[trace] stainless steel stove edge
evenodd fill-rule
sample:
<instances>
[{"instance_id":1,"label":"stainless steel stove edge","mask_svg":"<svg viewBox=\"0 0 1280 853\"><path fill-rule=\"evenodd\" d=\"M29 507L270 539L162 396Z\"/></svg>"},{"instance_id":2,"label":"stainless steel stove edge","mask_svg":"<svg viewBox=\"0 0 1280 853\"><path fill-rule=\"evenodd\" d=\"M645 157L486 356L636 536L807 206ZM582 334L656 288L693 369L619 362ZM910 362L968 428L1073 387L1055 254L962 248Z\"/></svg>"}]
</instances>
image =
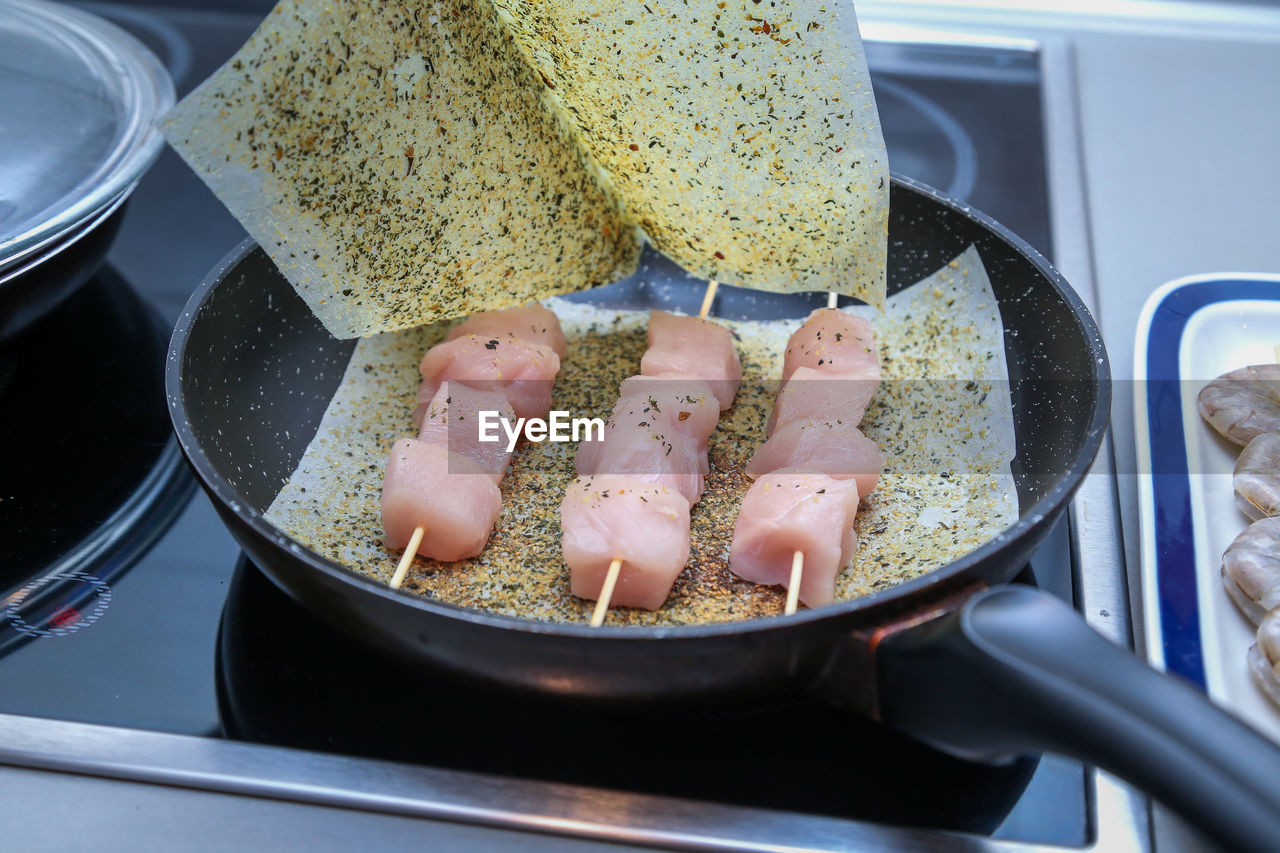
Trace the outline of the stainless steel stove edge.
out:
<instances>
[{"instance_id":1,"label":"stainless steel stove edge","mask_svg":"<svg viewBox=\"0 0 1280 853\"><path fill-rule=\"evenodd\" d=\"M960 834L883 826L811 815L746 808L551 783L526 781L183 735L176 735L12 715L0 715L0 764L420 818L689 850L830 851L1056 851L1080 849L1025 844ZM1101 837L1089 850L1133 849Z\"/></svg>"}]
</instances>

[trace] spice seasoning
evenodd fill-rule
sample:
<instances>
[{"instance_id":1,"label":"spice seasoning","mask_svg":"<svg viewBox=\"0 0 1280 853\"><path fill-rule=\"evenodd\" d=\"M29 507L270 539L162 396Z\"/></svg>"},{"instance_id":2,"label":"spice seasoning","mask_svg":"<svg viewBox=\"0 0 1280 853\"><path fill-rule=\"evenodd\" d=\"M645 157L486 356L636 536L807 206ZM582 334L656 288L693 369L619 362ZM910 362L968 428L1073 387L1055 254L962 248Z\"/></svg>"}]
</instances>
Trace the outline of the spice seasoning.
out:
<instances>
[{"instance_id":1,"label":"spice seasoning","mask_svg":"<svg viewBox=\"0 0 1280 853\"><path fill-rule=\"evenodd\" d=\"M836 599L854 598L917 577L989 541L1018 516L1009 463L1014 451L999 313L976 253L970 250L953 266L889 299L886 312L875 319L885 378L861 426L888 457L878 488L864 500L855 524L860 546L837 580ZM386 583L400 556L384 549L378 505L387 454L393 441L406 432L416 400L420 354L444 337L443 327L427 327L361 341L315 440L268 512L267 519L313 550ZM611 611L610 624L675 625L767 617L781 613L785 592L738 579L726 564L735 517L750 482L741 471L761 442L776 393L785 342L804 318L766 322L723 321L738 342L744 377L733 407L723 413L709 443L710 468L702 498L691 510L691 558L664 607L652 612L622 608ZM463 606L534 619L587 622L593 605L572 596L560 550L559 504L574 476L574 445L545 442L518 447L502 484L503 507L488 546L478 558L449 564L416 558L403 588ZM555 385L553 407L587 417L609 418L618 383L634 373L647 345L644 312L613 312L552 299L550 305L562 319L570 347Z\"/></svg>"},{"instance_id":2,"label":"spice seasoning","mask_svg":"<svg viewBox=\"0 0 1280 853\"><path fill-rule=\"evenodd\" d=\"M606 181L575 142L561 112L541 95L546 90L487 2L354 2L283 0L231 61L180 103L164 120L165 136L257 240L332 334L345 338L404 328L610 282L633 272L639 255L638 235Z\"/></svg>"},{"instance_id":3,"label":"spice seasoning","mask_svg":"<svg viewBox=\"0 0 1280 853\"><path fill-rule=\"evenodd\" d=\"M635 271L641 227L655 246L690 271L725 283L779 291L832 290L882 304L888 208L887 161L852 5L775 0L764 17L703 0L645 9L598 0L534 3L527 0L283 0L232 60L175 108L162 127L173 145L259 242L331 333L344 338L409 327L611 282Z\"/></svg>"}]
</instances>

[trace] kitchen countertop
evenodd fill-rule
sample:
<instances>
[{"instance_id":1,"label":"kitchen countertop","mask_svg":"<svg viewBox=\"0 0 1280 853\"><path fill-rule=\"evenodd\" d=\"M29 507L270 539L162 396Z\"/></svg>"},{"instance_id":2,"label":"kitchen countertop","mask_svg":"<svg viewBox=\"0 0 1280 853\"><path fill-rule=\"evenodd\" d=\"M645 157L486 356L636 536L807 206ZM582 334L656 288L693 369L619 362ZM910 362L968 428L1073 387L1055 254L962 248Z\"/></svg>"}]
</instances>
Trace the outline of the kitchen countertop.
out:
<instances>
[{"instance_id":1,"label":"kitchen countertop","mask_svg":"<svg viewBox=\"0 0 1280 853\"><path fill-rule=\"evenodd\" d=\"M1280 101L1280 9L1259 4L1147 2L1043 3L1026 10L1011 2L953 3L859 2L860 17L870 26L899 21L941 30L1063 40L1071 47L1083 188L1055 188L1053 208L1086 224L1091 253L1059 251L1061 268L1097 310L1117 380L1131 379L1134 329L1142 303L1155 288L1172 278L1215 270L1280 272ZM176 837L197 846L346 848L376 840L381 849L420 848L424 842L472 850L617 849L615 845L194 791L0 766L0 799L7 803L0 834L15 849L93 848L127 835L138 849L174 849ZM1130 568L1130 591L1136 593L1138 527L1131 387L1119 381L1111 420L1125 561ZM1163 818L1155 823L1158 850L1201 849L1202 843ZM99 805L90 811L76 808L91 798ZM105 813L115 814L115 824L101 822ZM1134 622L1142 615L1135 599Z\"/></svg>"}]
</instances>

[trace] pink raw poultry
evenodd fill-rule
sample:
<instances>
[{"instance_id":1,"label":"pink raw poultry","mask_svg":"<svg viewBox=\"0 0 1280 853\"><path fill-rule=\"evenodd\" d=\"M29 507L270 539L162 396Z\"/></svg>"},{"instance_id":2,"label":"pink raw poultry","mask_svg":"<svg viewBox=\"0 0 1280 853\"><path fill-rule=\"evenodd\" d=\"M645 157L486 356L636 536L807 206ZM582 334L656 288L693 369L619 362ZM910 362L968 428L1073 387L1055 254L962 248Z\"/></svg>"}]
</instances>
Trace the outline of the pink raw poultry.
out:
<instances>
[{"instance_id":1,"label":"pink raw poultry","mask_svg":"<svg viewBox=\"0 0 1280 853\"><path fill-rule=\"evenodd\" d=\"M661 607L688 559L690 547L689 504L680 494L664 487L623 475L605 475L578 478L568 488L561 506L563 556L571 572L570 588L574 595L590 600L598 597L612 560L621 559L623 564L610 604L654 610Z\"/></svg>"},{"instance_id":2,"label":"pink raw poultry","mask_svg":"<svg viewBox=\"0 0 1280 853\"><path fill-rule=\"evenodd\" d=\"M493 479L475 462L444 447L406 438L393 444L383 486L381 504L387 547L394 550L404 549L419 526L425 531L416 553L442 561L452 561L475 556L483 550L501 508L501 494Z\"/></svg>"},{"instance_id":3,"label":"pink raw poultry","mask_svg":"<svg viewBox=\"0 0 1280 853\"><path fill-rule=\"evenodd\" d=\"M838 309L820 308L811 313L804 323L789 339L784 361L783 379L787 380L801 367L821 369L827 374L862 379L880 380L878 348L869 322Z\"/></svg>"},{"instance_id":4,"label":"pink raw poultry","mask_svg":"<svg viewBox=\"0 0 1280 853\"><path fill-rule=\"evenodd\" d=\"M427 402L433 397L442 381L455 380L477 389L500 390L506 394L517 415L523 418L545 418L550 410L553 379L559 371L559 356L550 347L504 336L496 337L467 334L431 348L422 359L419 368L423 378L418 397L420 402Z\"/></svg>"},{"instance_id":5,"label":"pink raw poultry","mask_svg":"<svg viewBox=\"0 0 1280 853\"><path fill-rule=\"evenodd\" d=\"M694 376L708 381L723 411L731 407L743 373L731 332L724 326L696 317L675 315L661 310L652 310L650 314L648 329L648 348L641 361L641 373L650 377L677 376Z\"/></svg>"},{"instance_id":6,"label":"pink raw poultry","mask_svg":"<svg viewBox=\"0 0 1280 853\"><path fill-rule=\"evenodd\" d=\"M864 497L875 488L884 463L883 457L875 443L864 435L854 423L823 421L792 421L779 428L756 452L744 470L747 476L755 479L769 472L789 468L798 468L823 473L835 479L852 479L856 482L859 495Z\"/></svg>"},{"instance_id":7,"label":"pink raw poultry","mask_svg":"<svg viewBox=\"0 0 1280 853\"><path fill-rule=\"evenodd\" d=\"M558 319L552 311L535 302L523 306L501 310L480 312L472 315L449 331L448 341L471 333L486 338L497 337L501 340L516 338L550 347L562 359L566 356L567 348L566 340Z\"/></svg>"},{"instance_id":8,"label":"pink raw poultry","mask_svg":"<svg viewBox=\"0 0 1280 853\"><path fill-rule=\"evenodd\" d=\"M741 506L730 550L730 566L735 573L746 580L769 585L788 585L795 551L803 552L803 572L799 593L799 600L812 608L833 601L836 576L853 554L857 542L853 527L859 496L856 484L852 479L836 480L824 474L784 469L761 476L748 491Z\"/></svg>"},{"instance_id":9,"label":"pink raw poultry","mask_svg":"<svg viewBox=\"0 0 1280 853\"><path fill-rule=\"evenodd\" d=\"M580 443L575 462L578 475L620 474L648 482L662 485L682 495L690 503L696 502L702 493L707 466L706 453L699 450L706 444L676 428L672 410L662 412L646 394L632 394L619 399L605 428L603 440Z\"/></svg>"},{"instance_id":10,"label":"pink raw poultry","mask_svg":"<svg viewBox=\"0 0 1280 853\"><path fill-rule=\"evenodd\" d=\"M514 423L515 413L505 394L499 390L477 390L456 381L446 381L441 383L434 397L427 403L421 404L414 418L421 423L420 440L428 444L440 445L475 462L498 483L504 475L511 456L506 435L498 428L499 441L480 441L480 411L497 412L500 417Z\"/></svg>"}]
</instances>

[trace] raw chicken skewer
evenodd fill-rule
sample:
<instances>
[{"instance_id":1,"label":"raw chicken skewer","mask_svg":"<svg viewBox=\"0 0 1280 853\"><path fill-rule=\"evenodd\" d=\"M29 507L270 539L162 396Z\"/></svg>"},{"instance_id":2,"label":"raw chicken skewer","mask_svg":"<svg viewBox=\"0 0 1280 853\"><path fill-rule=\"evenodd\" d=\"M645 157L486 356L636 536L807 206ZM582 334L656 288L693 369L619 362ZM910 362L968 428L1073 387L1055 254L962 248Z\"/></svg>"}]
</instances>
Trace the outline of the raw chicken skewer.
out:
<instances>
[{"instance_id":1,"label":"raw chicken skewer","mask_svg":"<svg viewBox=\"0 0 1280 853\"><path fill-rule=\"evenodd\" d=\"M624 560L615 556L611 560L599 593L590 623L592 627L600 627L606 618L621 571ZM706 320L713 303L718 284L715 280L710 280L698 314L698 320ZM684 553L679 561L680 569L686 563L688 546L686 541ZM704 459L707 450L703 446L700 450ZM687 537L688 525L686 516L684 528ZM701 486L696 490L700 494ZM674 582L674 574L670 580ZM624 389L627 383L623 382ZM720 406L724 407L723 401Z\"/></svg>"},{"instance_id":2,"label":"raw chicken skewer","mask_svg":"<svg viewBox=\"0 0 1280 853\"><path fill-rule=\"evenodd\" d=\"M689 508L700 497L708 468L706 443L721 411L731 406L742 371L728 330L706 323L718 285L710 281L696 321L656 311L650 317L649 346L641 362L641 374L624 381L603 442L582 446L576 460L579 476L567 491L562 507L563 548L575 596L597 599L590 624L599 628L613 603L655 609L661 606L689 556ZM708 326L721 332L708 338Z\"/></svg>"},{"instance_id":3,"label":"raw chicken skewer","mask_svg":"<svg viewBox=\"0 0 1280 853\"><path fill-rule=\"evenodd\" d=\"M787 589L787 595L784 607L784 615L792 615L798 610L799 591L803 578L804 553L801 549L793 552L791 568ZM833 291L828 291L827 308L835 310L838 306L838 294Z\"/></svg>"},{"instance_id":4,"label":"raw chicken skewer","mask_svg":"<svg viewBox=\"0 0 1280 853\"><path fill-rule=\"evenodd\" d=\"M416 414L421 430L418 443L446 448L461 455L448 470L467 464L465 459L477 463L496 485L504 474L511 454L501 442L489 444L479 441L479 413L487 409L510 421L515 417L513 409L505 394L500 391L484 391L473 389L455 380L441 382L433 398L420 406ZM401 586L425 533L425 527L415 526L389 585L394 589ZM500 506L500 501L492 500L492 490L487 490L490 497L488 504ZM393 476L390 488L395 489L399 484ZM470 436L471 424L476 424L474 437Z\"/></svg>"},{"instance_id":5,"label":"raw chicken skewer","mask_svg":"<svg viewBox=\"0 0 1280 853\"><path fill-rule=\"evenodd\" d=\"M451 331L448 340L426 352L420 365L423 380L414 419L421 427L419 439L402 439L393 446L383 486L382 513L388 548L405 547L389 586L400 588L416 554L447 561L475 556L484 549L502 506L498 486L511 456L504 443L480 441L480 411L493 412L506 421L521 417L546 417L551 405L550 387L566 345L558 320L552 312L537 304L474 315Z\"/></svg>"},{"instance_id":6,"label":"raw chicken skewer","mask_svg":"<svg viewBox=\"0 0 1280 853\"><path fill-rule=\"evenodd\" d=\"M802 599L811 606L832 600L835 576L857 545L851 527L859 499L874 488L882 462L878 449L856 428L879 380L879 367L873 335L865 322L833 311L833 294L829 294L827 309L815 311L788 341L783 383L769 426L770 437L745 468L748 476L758 478L744 497L730 553L730 566L742 577L760 583L783 583L788 590L784 613L793 614ZM806 561L813 563L817 575L805 576ZM832 540L831 531L839 531L838 541ZM801 547L786 548L786 542Z\"/></svg>"}]
</instances>

